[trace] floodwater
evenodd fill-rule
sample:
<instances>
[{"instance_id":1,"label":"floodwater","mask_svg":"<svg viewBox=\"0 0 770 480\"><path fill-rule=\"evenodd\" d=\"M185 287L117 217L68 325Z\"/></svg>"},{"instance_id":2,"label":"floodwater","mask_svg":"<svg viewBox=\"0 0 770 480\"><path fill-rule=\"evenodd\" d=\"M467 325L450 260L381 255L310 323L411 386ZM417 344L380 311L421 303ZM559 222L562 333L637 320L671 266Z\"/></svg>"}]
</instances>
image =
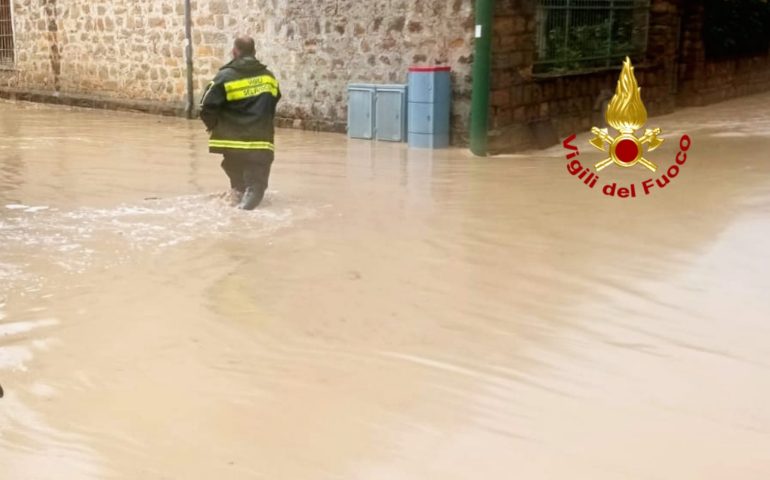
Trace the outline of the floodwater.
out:
<instances>
[{"instance_id":1,"label":"floodwater","mask_svg":"<svg viewBox=\"0 0 770 480\"><path fill-rule=\"evenodd\" d=\"M679 136L689 133L693 144L680 174L665 188L635 199L606 198L567 173L563 147L490 159L474 159L463 150L411 151L400 145L349 140L338 135L280 131L278 157L265 207L251 213L230 209L220 197L226 183L198 122L142 115L0 102L0 385L0 479L348 479L352 480L499 479L766 479L770 477L770 162L770 95L761 95L651 119L649 126L661 126L668 141L649 157L667 168L675 158ZM627 184L651 177L644 169L610 167L601 176ZM585 133L577 138L585 164L601 160Z\"/></svg>"}]
</instances>

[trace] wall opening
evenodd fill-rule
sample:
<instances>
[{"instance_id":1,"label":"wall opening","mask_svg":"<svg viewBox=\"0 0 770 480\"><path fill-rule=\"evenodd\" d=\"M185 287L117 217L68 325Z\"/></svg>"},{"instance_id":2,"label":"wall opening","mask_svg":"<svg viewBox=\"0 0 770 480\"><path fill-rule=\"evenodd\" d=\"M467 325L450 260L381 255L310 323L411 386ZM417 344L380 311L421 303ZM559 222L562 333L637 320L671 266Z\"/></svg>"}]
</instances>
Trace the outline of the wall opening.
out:
<instances>
[{"instance_id":1,"label":"wall opening","mask_svg":"<svg viewBox=\"0 0 770 480\"><path fill-rule=\"evenodd\" d=\"M577 72L617 66L625 56L637 57L646 53L649 24L650 0L538 0L536 15L537 32L536 37L536 56L534 74L556 74Z\"/></svg>"},{"instance_id":2,"label":"wall opening","mask_svg":"<svg viewBox=\"0 0 770 480\"><path fill-rule=\"evenodd\" d=\"M770 47L770 4L765 0L744 0L740 2L729 2L725 0L708 0L703 3L705 16L703 30L706 59L712 59L737 58L758 55L766 55Z\"/></svg>"},{"instance_id":3,"label":"wall opening","mask_svg":"<svg viewBox=\"0 0 770 480\"><path fill-rule=\"evenodd\" d=\"M0 68L5 67L13 67L15 59L13 22L12 15L11 0L0 0Z\"/></svg>"}]
</instances>

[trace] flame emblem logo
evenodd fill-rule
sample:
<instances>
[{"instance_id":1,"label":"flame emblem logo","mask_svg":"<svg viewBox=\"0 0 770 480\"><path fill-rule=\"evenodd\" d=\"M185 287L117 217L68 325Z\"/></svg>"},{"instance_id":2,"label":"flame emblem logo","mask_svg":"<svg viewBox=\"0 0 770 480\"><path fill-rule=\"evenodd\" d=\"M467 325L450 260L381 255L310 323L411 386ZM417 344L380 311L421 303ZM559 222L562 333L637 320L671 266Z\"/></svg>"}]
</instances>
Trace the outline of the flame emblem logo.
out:
<instances>
[{"instance_id":1,"label":"flame emblem logo","mask_svg":"<svg viewBox=\"0 0 770 480\"><path fill-rule=\"evenodd\" d=\"M647 111L641 98L641 89L638 85L630 59L626 56L615 94L609 104L605 118L610 126L619 132L618 136L614 137L609 134L609 129L593 127L591 131L595 136L590 142L592 146L604 152L608 152L610 156L595 165L597 172L614 163L620 167L629 168L639 164L654 172L658 169L654 163L644 158L644 146L647 146L647 153L656 149L665 141L659 137L661 129L646 129L644 135L637 137L635 132L641 129L647 122Z\"/></svg>"}]
</instances>

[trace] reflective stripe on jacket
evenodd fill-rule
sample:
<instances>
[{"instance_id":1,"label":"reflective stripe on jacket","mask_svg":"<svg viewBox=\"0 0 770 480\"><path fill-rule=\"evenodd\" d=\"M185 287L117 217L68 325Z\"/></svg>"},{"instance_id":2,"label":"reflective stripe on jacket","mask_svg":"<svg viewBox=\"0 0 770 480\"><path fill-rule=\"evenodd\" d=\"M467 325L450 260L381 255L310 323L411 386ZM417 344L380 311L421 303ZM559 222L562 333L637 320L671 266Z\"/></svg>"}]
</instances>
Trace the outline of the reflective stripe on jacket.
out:
<instances>
[{"instance_id":1,"label":"reflective stripe on jacket","mask_svg":"<svg viewBox=\"0 0 770 480\"><path fill-rule=\"evenodd\" d=\"M201 118L210 132L209 150L213 153L225 153L229 151L260 150L274 152L274 121L276 106L281 97L279 84L274 75L262 64L253 57L244 57L232 61L223 67L206 89L201 100Z\"/></svg>"}]
</instances>

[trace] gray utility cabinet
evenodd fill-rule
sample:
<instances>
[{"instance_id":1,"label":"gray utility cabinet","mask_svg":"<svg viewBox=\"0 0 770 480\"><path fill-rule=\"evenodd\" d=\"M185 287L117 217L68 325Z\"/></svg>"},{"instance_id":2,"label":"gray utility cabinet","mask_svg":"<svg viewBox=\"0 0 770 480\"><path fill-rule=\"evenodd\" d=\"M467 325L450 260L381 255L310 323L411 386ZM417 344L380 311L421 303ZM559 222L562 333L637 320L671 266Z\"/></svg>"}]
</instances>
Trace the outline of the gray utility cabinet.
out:
<instances>
[{"instance_id":1,"label":"gray utility cabinet","mask_svg":"<svg viewBox=\"0 0 770 480\"><path fill-rule=\"evenodd\" d=\"M408 96L408 106L409 126L408 141L410 147L425 148L442 148L449 145L451 103L451 69L447 66L438 66L434 67L411 67L409 73Z\"/></svg>"},{"instance_id":2,"label":"gray utility cabinet","mask_svg":"<svg viewBox=\"0 0 770 480\"><path fill-rule=\"evenodd\" d=\"M349 84L348 89L348 134L350 138L369 139L375 138L379 140L401 142L406 141L407 131L407 85L399 85Z\"/></svg>"},{"instance_id":3,"label":"gray utility cabinet","mask_svg":"<svg viewBox=\"0 0 770 480\"><path fill-rule=\"evenodd\" d=\"M368 84L350 84L348 87L348 134L350 138L369 139L373 139L375 131L375 107L376 103L375 86Z\"/></svg>"},{"instance_id":4,"label":"gray utility cabinet","mask_svg":"<svg viewBox=\"0 0 770 480\"><path fill-rule=\"evenodd\" d=\"M376 105L375 126L376 138L380 140L398 142L402 142L406 140L407 128L407 89L406 85L380 85L376 87Z\"/></svg>"}]
</instances>

